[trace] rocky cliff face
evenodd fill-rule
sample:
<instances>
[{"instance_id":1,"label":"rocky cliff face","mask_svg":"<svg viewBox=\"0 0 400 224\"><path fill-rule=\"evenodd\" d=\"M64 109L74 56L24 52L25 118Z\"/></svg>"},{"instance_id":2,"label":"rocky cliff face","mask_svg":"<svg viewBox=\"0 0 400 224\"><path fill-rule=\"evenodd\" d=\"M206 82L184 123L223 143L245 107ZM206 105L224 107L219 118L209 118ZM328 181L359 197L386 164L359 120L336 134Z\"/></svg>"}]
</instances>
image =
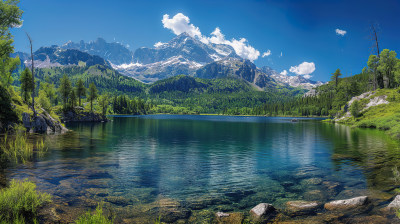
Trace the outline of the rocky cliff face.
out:
<instances>
[{"instance_id":1,"label":"rocky cliff face","mask_svg":"<svg viewBox=\"0 0 400 224\"><path fill-rule=\"evenodd\" d=\"M42 112L44 113L38 114L37 113L37 117L33 118L30 114L26 113L22 113L22 121L24 126L27 130L27 131L31 133L50 134L60 134L64 133L68 131L68 129L63 126L60 122L56 120L52 117L45 111Z\"/></svg>"},{"instance_id":2,"label":"rocky cliff face","mask_svg":"<svg viewBox=\"0 0 400 224\"><path fill-rule=\"evenodd\" d=\"M61 117L62 122L66 123L69 122L106 122L108 121L107 117L102 115L98 113L92 112L88 112L76 110L72 111L64 112Z\"/></svg>"},{"instance_id":3,"label":"rocky cliff face","mask_svg":"<svg viewBox=\"0 0 400 224\"><path fill-rule=\"evenodd\" d=\"M63 49L73 49L81 51L89 54L98 56L107 60L111 63L116 65L125 64L130 64L133 60L133 53L127 48L123 45L119 43L107 43L103 38L99 38L95 41L91 41L87 43L82 40L79 43L69 42L60 47Z\"/></svg>"}]
</instances>

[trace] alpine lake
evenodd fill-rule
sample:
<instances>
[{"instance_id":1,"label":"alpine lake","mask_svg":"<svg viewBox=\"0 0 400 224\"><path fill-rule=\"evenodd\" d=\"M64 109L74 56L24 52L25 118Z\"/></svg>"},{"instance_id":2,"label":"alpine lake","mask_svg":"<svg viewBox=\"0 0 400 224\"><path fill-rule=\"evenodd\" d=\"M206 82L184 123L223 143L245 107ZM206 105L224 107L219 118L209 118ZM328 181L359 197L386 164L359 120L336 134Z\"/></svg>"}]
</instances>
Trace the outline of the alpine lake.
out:
<instances>
[{"instance_id":1,"label":"alpine lake","mask_svg":"<svg viewBox=\"0 0 400 224\"><path fill-rule=\"evenodd\" d=\"M400 180L395 174L400 164L400 144L379 130L351 128L347 126L322 122L318 119L298 118L297 122L292 122L292 118L231 116L162 115L118 116L110 117L112 121L104 123L69 123L66 127L73 131L63 135L50 135L45 137L48 150L46 154L27 163L18 165L2 164L0 171L0 184L4 185L12 179L28 179L35 182L39 191L47 192L53 196L52 214L67 223L71 222L86 211L95 209L99 202L103 202L105 213L115 216L115 223L153 223L158 219L167 223L216 223L216 212L233 213L231 223L248 218L250 209L260 203L270 203L279 211L274 222L317 223L398 223L399 219L392 213L387 213L384 209L399 192ZM368 196L368 204L356 209L341 211L325 211L323 204L333 200L353 198L360 196ZM323 205L310 214L296 216L284 212L287 202L296 200L315 201Z\"/></svg>"}]
</instances>

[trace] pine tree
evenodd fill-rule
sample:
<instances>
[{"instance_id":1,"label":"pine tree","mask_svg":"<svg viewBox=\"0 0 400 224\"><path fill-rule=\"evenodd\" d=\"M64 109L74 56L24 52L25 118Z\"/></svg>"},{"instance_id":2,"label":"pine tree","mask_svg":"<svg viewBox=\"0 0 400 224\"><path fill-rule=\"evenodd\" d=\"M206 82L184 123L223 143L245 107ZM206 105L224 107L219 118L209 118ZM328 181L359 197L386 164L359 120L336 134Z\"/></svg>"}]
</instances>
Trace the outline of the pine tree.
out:
<instances>
[{"instance_id":1,"label":"pine tree","mask_svg":"<svg viewBox=\"0 0 400 224\"><path fill-rule=\"evenodd\" d=\"M90 100L91 110L92 112L93 110L93 100L97 100L96 99L98 96L96 85L92 82L89 86L89 92L88 99Z\"/></svg>"}]
</instances>

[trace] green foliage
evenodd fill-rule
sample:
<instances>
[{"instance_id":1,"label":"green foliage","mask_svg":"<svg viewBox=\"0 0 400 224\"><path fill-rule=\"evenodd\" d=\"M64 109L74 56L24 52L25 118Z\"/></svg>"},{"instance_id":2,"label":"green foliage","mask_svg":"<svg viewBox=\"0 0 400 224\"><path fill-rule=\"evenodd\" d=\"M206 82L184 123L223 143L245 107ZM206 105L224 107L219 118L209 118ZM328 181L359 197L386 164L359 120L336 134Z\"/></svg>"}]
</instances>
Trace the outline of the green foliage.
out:
<instances>
[{"instance_id":1,"label":"green foliage","mask_svg":"<svg viewBox=\"0 0 400 224\"><path fill-rule=\"evenodd\" d=\"M342 76L340 69L338 69L335 71L336 72L332 74L332 76L331 80L335 83L335 87L338 87L338 84L340 76Z\"/></svg>"},{"instance_id":2,"label":"green foliage","mask_svg":"<svg viewBox=\"0 0 400 224\"><path fill-rule=\"evenodd\" d=\"M59 92L63 101L63 104L65 110L67 107L68 100L71 92L72 88L71 82L66 74L65 73L61 79L59 88Z\"/></svg>"},{"instance_id":3,"label":"green foliage","mask_svg":"<svg viewBox=\"0 0 400 224\"><path fill-rule=\"evenodd\" d=\"M18 116L16 111L12 106L11 101L12 103L12 96L14 96L10 94L10 91L1 84L0 85L0 122L2 123L0 126L0 131L5 128L7 127L1 127L1 126L6 124L9 122L14 122L18 121Z\"/></svg>"},{"instance_id":4,"label":"green foliage","mask_svg":"<svg viewBox=\"0 0 400 224\"><path fill-rule=\"evenodd\" d=\"M106 217L103 213L103 203L100 203L97 207L95 213L93 214L89 211L87 212L76 220L75 223L78 224L112 224L114 223L114 219L113 217L111 218Z\"/></svg>"},{"instance_id":5,"label":"green foliage","mask_svg":"<svg viewBox=\"0 0 400 224\"><path fill-rule=\"evenodd\" d=\"M15 134L11 136L6 133L4 137L0 143L0 154L4 160L12 161L16 163L20 162L24 163L29 160L33 158L34 153L39 153L37 154L42 155L47 149L42 138L33 143L29 141L24 127L21 125L16 125L14 128Z\"/></svg>"},{"instance_id":6,"label":"green foliage","mask_svg":"<svg viewBox=\"0 0 400 224\"><path fill-rule=\"evenodd\" d=\"M90 106L91 104L90 110L93 111L93 101L97 99L98 95L98 92L96 87L94 83L91 83L89 86L89 90L88 99L90 102Z\"/></svg>"},{"instance_id":7,"label":"green foliage","mask_svg":"<svg viewBox=\"0 0 400 224\"><path fill-rule=\"evenodd\" d=\"M86 88L85 88L83 80L80 77L76 83L76 90L77 96L79 100L79 106L83 105L81 103L81 98L85 96L86 94Z\"/></svg>"},{"instance_id":8,"label":"green foliage","mask_svg":"<svg viewBox=\"0 0 400 224\"><path fill-rule=\"evenodd\" d=\"M400 60L396 58L397 55L395 51L391 51L387 49L384 49L380 54L379 61L378 70L382 75L383 73L383 82L384 88L393 88L397 86L395 79L395 69L397 69L397 66L400 62Z\"/></svg>"},{"instance_id":9,"label":"green foliage","mask_svg":"<svg viewBox=\"0 0 400 224\"><path fill-rule=\"evenodd\" d=\"M21 91L24 101L28 103L28 102L30 99L31 92L33 91L33 79L31 71L27 68L25 68L21 74L20 83L21 81Z\"/></svg>"},{"instance_id":10,"label":"green foliage","mask_svg":"<svg viewBox=\"0 0 400 224\"><path fill-rule=\"evenodd\" d=\"M355 100L351 105L350 111L352 116L355 118L357 118L359 115L360 108L360 104L358 100Z\"/></svg>"},{"instance_id":11,"label":"green foliage","mask_svg":"<svg viewBox=\"0 0 400 224\"><path fill-rule=\"evenodd\" d=\"M40 106L41 107L45 110L50 113L52 109L52 108L50 100L47 96L46 92L44 90L40 90L39 93L38 102Z\"/></svg>"},{"instance_id":12,"label":"green foliage","mask_svg":"<svg viewBox=\"0 0 400 224\"><path fill-rule=\"evenodd\" d=\"M51 202L51 195L44 193L37 192L35 183L26 180L22 181L13 179L11 182L9 187L5 188L0 191L0 223L23 223L26 221L35 219L37 214L38 209L46 204Z\"/></svg>"},{"instance_id":13,"label":"green foliage","mask_svg":"<svg viewBox=\"0 0 400 224\"><path fill-rule=\"evenodd\" d=\"M42 81L40 84L40 90L44 91L44 94L45 92L47 98L49 99L51 105L52 104L55 102L56 98L57 97L55 88L54 84L49 83L45 81ZM40 96L40 91L39 94Z\"/></svg>"},{"instance_id":14,"label":"green foliage","mask_svg":"<svg viewBox=\"0 0 400 224\"><path fill-rule=\"evenodd\" d=\"M9 29L22 24L21 20L22 12L17 5L20 2L16 0L6 0L4 1L0 1L0 63L0 83L5 86L12 82L12 76L11 78L12 71L14 71L19 63L19 58L11 58L10 55L14 51L13 42L12 36Z\"/></svg>"},{"instance_id":15,"label":"green foliage","mask_svg":"<svg viewBox=\"0 0 400 224\"><path fill-rule=\"evenodd\" d=\"M100 96L98 102L101 109L101 111L102 115L106 115L108 106L109 106L109 95L107 94L105 94Z\"/></svg>"}]
</instances>

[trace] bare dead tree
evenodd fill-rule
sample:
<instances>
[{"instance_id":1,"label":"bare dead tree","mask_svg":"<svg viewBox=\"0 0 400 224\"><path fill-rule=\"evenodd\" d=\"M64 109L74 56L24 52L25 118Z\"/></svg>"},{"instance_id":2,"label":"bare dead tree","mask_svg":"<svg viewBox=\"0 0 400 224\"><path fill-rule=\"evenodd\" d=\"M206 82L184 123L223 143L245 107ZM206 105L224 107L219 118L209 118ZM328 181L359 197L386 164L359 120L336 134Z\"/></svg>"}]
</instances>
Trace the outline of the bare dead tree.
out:
<instances>
[{"instance_id":1,"label":"bare dead tree","mask_svg":"<svg viewBox=\"0 0 400 224\"><path fill-rule=\"evenodd\" d=\"M33 47L32 40L29 34L27 32L26 34L27 36L30 44L31 58L31 65L32 81L32 85L33 89L32 94L32 108L34 115L34 117L36 117L35 102L34 98L35 94L35 83L34 62Z\"/></svg>"},{"instance_id":2,"label":"bare dead tree","mask_svg":"<svg viewBox=\"0 0 400 224\"><path fill-rule=\"evenodd\" d=\"M379 29L379 24L375 23L371 23L370 30L370 38L372 42L371 51L372 54L376 53L376 54L379 60L380 57L379 41L378 37ZM377 88L379 81L380 80L378 80L380 76L379 71L375 71L373 74L372 81L373 90L375 91Z\"/></svg>"},{"instance_id":3,"label":"bare dead tree","mask_svg":"<svg viewBox=\"0 0 400 224\"><path fill-rule=\"evenodd\" d=\"M371 32L370 36L371 34L371 39L372 39L374 43L373 45L373 49L375 49L378 57L379 57L380 53L379 44L378 36L379 28L378 24L374 23L372 23L371 26Z\"/></svg>"}]
</instances>

